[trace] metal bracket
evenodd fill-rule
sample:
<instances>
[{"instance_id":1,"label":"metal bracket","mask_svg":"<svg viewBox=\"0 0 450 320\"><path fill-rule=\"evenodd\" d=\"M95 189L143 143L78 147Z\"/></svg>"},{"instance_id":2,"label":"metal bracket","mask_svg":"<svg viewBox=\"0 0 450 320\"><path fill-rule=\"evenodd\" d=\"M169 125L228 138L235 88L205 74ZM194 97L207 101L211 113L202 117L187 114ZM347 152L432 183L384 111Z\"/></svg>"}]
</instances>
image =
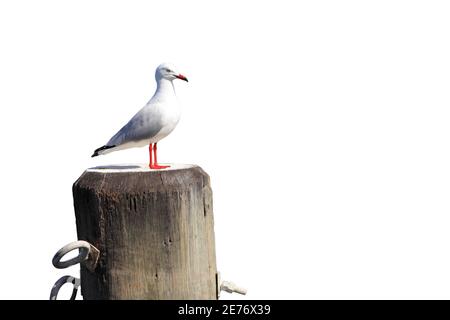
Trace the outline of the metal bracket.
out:
<instances>
[{"instance_id":1,"label":"metal bracket","mask_svg":"<svg viewBox=\"0 0 450 320\"><path fill-rule=\"evenodd\" d=\"M71 294L70 300L75 300L79 286L80 286L80 279L75 277L66 275L57 280L53 287L52 288L50 296L50 300L57 300L57 296L61 287L65 284L67 283L71 283L73 284L73 288L72 295Z\"/></svg>"},{"instance_id":2,"label":"metal bracket","mask_svg":"<svg viewBox=\"0 0 450 320\"><path fill-rule=\"evenodd\" d=\"M86 267L90 272L94 272L99 260L100 252L96 247L90 244L90 248L87 260L86 260L83 262Z\"/></svg>"},{"instance_id":3,"label":"metal bracket","mask_svg":"<svg viewBox=\"0 0 450 320\"><path fill-rule=\"evenodd\" d=\"M223 291L230 293L237 293L242 295L246 295L247 291L246 289L239 287L235 284L232 282L226 281L222 281L221 279L220 272L217 272L216 277L216 288L217 298L218 300L220 296L220 292Z\"/></svg>"},{"instance_id":4,"label":"metal bracket","mask_svg":"<svg viewBox=\"0 0 450 320\"><path fill-rule=\"evenodd\" d=\"M84 264L89 271L94 272L97 265L99 259L100 251L90 243L86 241L80 240L68 244L59 250L55 255L52 260L52 262L55 268L62 269L80 263ZM64 261L60 260L69 252L74 251L72 250L79 249L79 254L75 257L71 259Z\"/></svg>"}]
</instances>

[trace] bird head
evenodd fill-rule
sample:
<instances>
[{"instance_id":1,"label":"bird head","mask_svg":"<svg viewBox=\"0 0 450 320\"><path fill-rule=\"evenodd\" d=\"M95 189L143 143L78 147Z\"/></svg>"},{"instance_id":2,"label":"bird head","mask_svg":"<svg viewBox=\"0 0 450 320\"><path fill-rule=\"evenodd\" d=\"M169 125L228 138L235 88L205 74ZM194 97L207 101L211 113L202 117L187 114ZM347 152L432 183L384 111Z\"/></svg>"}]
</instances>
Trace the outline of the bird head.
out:
<instances>
[{"instance_id":1,"label":"bird head","mask_svg":"<svg viewBox=\"0 0 450 320\"><path fill-rule=\"evenodd\" d=\"M161 79L165 79L171 81L175 80L176 79L180 79L185 81L188 82L188 79L183 75L175 71L175 68L171 65L167 63L162 63L164 64L159 65L157 69L156 70L155 77L158 82Z\"/></svg>"}]
</instances>

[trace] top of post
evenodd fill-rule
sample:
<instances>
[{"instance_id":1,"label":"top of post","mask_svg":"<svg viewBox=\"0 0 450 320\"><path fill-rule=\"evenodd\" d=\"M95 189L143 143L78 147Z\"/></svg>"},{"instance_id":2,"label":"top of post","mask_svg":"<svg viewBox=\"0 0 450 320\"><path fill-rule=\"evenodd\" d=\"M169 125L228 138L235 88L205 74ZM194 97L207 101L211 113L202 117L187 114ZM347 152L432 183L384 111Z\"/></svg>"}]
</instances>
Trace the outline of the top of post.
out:
<instances>
[{"instance_id":1,"label":"top of post","mask_svg":"<svg viewBox=\"0 0 450 320\"><path fill-rule=\"evenodd\" d=\"M129 193L146 192L158 190L169 190L180 191L190 189L193 184L199 184L201 187L209 185L209 175L196 165L184 164L171 164L171 167L164 169L150 169L147 164L119 164L113 165L98 166L86 169L82 175L74 183L74 188L85 188L104 192L125 193Z\"/></svg>"},{"instance_id":2,"label":"top of post","mask_svg":"<svg viewBox=\"0 0 450 320\"><path fill-rule=\"evenodd\" d=\"M162 169L150 169L148 164L111 164L113 165L108 165L92 167L87 169L86 172L108 173L135 172L160 172L180 170L193 168L198 167L197 165L187 164L171 164L170 168Z\"/></svg>"}]
</instances>

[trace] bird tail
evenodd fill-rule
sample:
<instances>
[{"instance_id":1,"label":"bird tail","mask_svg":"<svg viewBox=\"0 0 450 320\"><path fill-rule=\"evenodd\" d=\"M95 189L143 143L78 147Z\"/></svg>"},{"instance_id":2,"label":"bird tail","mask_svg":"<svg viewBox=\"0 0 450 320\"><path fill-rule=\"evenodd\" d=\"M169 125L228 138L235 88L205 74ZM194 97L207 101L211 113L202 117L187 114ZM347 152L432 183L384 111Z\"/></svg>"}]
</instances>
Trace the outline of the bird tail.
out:
<instances>
[{"instance_id":1,"label":"bird tail","mask_svg":"<svg viewBox=\"0 0 450 320\"><path fill-rule=\"evenodd\" d=\"M96 149L92 155L91 157L95 157L99 155L105 154L110 152L113 150L108 150L117 146L113 145L111 146L105 145L101 147Z\"/></svg>"}]
</instances>

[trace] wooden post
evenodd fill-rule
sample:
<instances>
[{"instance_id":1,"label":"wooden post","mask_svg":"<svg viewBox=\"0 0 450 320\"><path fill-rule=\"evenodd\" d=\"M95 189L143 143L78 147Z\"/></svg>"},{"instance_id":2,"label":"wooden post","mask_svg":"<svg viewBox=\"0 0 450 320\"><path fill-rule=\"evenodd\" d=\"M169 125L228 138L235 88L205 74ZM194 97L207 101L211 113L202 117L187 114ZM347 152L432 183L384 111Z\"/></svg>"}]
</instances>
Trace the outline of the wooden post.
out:
<instances>
[{"instance_id":1,"label":"wooden post","mask_svg":"<svg viewBox=\"0 0 450 320\"><path fill-rule=\"evenodd\" d=\"M73 185L73 191L78 239L88 241L100 250L100 257L94 272L89 271L85 266L81 266L81 291L84 299L217 299L215 243L213 225L212 196L209 177L199 166L176 165L172 168L163 170L149 170L146 166L119 166L99 167L86 170Z\"/></svg>"}]
</instances>

